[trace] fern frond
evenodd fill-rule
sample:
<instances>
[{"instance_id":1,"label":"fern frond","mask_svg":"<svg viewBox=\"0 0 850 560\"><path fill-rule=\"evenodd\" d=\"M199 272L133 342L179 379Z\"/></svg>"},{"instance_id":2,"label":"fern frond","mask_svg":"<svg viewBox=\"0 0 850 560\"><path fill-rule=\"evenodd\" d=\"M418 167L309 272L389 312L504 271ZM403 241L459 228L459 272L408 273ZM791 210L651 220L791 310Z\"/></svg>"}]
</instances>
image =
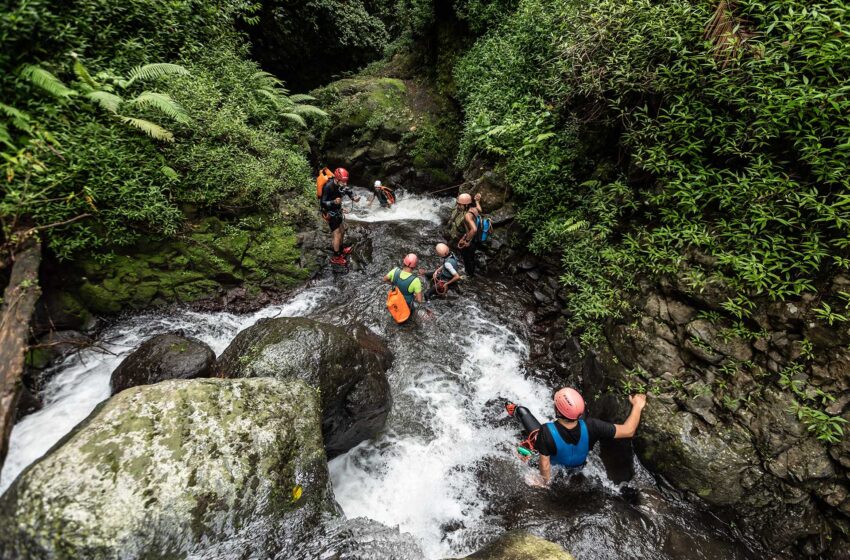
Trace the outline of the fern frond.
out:
<instances>
[{"instance_id":1,"label":"fern frond","mask_svg":"<svg viewBox=\"0 0 850 560\"><path fill-rule=\"evenodd\" d=\"M0 114L2 114L13 120L19 120L24 122L28 122L32 119L27 113L12 106L0 103Z\"/></svg>"},{"instance_id":2,"label":"fern frond","mask_svg":"<svg viewBox=\"0 0 850 560\"><path fill-rule=\"evenodd\" d=\"M282 118L289 120L298 124L303 127L306 127L307 125L304 119L300 115L293 113L285 112L280 114Z\"/></svg>"},{"instance_id":3,"label":"fern frond","mask_svg":"<svg viewBox=\"0 0 850 560\"><path fill-rule=\"evenodd\" d=\"M182 123L188 123L189 117L184 108L167 94L147 91L145 91L129 102L130 104L140 108L149 107L157 110L176 121Z\"/></svg>"},{"instance_id":4,"label":"fern frond","mask_svg":"<svg viewBox=\"0 0 850 560\"><path fill-rule=\"evenodd\" d=\"M295 105L290 109L290 111L299 115L306 116L308 115L313 116L327 117L327 113L321 109L315 106L311 105L303 104Z\"/></svg>"},{"instance_id":5,"label":"fern frond","mask_svg":"<svg viewBox=\"0 0 850 560\"><path fill-rule=\"evenodd\" d=\"M283 87L283 82L275 76L265 71L257 71L252 76L252 82L259 82L262 86L273 87Z\"/></svg>"},{"instance_id":6,"label":"fern frond","mask_svg":"<svg viewBox=\"0 0 850 560\"><path fill-rule=\"evenodd\" d=\"M59 98L68 98L74 96L77 92L69 88L53 74L39 66L27 64L21 67L19 71L19 76L53 96Z\"/></svg>"},{"instance_id":7,"label":"fern frond","mask_svg":"<svg viewBox=\"0 0 850 560\"><path fill-rule=\"evenodd\" d=\"M88 71L78 58L74 55L74 61L73 70L75 74L81 80L90 87L96 89L100 86L92 77Z\"/></svg>"},{"instance_id":8,"label":"fern frond","mask_svg":"<svg viewBox=\"0 0 850 560\"><path fill-rule=\"evenodd\" d=\"M119 95L100 90L90 92L86 96L88 99L107 111L116 114L120 106L125 101Z\"/></svg>"},{"instance_id":9,"label":"fern frond","mask_svg":"<svg viewBox=\"0 0 850 560\"><path fill-rule=\"evenodd\" d=\"M274 91L267 88L262 88L255 90L255 93L270 100L277 108L281 107L282 100L280 96Z\"/></svg>"},{"instance_id":10,"label":"fern frond","mask_svg":"<svg viewBox=\"0 0 850 560\"><path fill-rule=\"evenodd\" d=\"M153 63L135 67L130 73L127 80L122 83L122 87L127 87L137 80L142 81L156 79L168 75L190 75L189 71L180 65L168 63Z\"/></svg>"},{"instance_id":11,"label":"fern frond","mask_svg":"<svg viewBox=\"0 0 850 560\"><path fill-rule=\"evenodd\" d=\"M294 94L288 96L289 100L296 104L301 103L316 101L316 98L310 95L304 94Z\"/></svg>"},{"instance_id":12,"label":"fern frond","mask_svg":"<svg viewBox=\"0 0 850 560\"><path fill-rule=\"evenodd\" d=\"M172 133L158 125L148 120L129 117L121 116L121 121L140 130L152 138L159 140L170 142L174 142L174 137Z\"/></svg>"},{"instance_id":13,"label":"fern frond","mask_svg":"<svg viewBox=\"0 0 850 560\"><path fill-rule=\"evenodd\" d=\"M12 142L12 137L7 127L4 123L0 122L0 144L3 144L13 151L17 150L16 146Z\"/></svg>"}]
</instances>

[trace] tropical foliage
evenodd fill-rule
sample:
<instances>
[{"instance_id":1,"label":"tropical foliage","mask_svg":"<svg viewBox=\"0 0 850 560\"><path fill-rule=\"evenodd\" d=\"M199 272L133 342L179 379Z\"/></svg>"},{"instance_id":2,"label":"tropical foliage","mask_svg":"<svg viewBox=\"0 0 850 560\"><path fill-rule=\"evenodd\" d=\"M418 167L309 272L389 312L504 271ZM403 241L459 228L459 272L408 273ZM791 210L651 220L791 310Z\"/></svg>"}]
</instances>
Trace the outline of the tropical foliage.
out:
<instances>
[{"instance_id":1,"label":"tropical foliage","mask_svg":"<svg viewBox=\"0 0 850 560\"><path fill-rule=\"evenodd\" d=\"M457 66L455 77L467 115L461 158L487 157L501 167L523 202L522 221L534 234L533 246L537 251L559 250L564 256L564 282L575 290L573 327L592 342L603 319L621 314L637 274L674 274L684 276L695 291L712 284L730 290L724 308L731 317L745 319L760 299L780 300L816 290L818 279L848 268L850 229L850 172L850 101L846 77L850 74L850 12L843 1L721 2L669 0L588 1L523 0L513 14L479 41Z\"/></svg>"}]
</instances>

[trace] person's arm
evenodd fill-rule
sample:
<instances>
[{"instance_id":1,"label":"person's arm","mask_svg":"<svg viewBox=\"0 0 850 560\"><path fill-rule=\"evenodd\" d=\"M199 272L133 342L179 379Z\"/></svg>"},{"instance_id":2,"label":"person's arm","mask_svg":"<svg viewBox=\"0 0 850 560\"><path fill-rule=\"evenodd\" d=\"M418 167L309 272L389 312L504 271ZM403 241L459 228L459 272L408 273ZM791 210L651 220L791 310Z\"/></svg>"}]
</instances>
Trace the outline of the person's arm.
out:
<instances>
[{"instance_id":1,"label":"person's arm","mask_svg":"<svg viewBox=\"0 0 850 560\"><path fill-rule=\"evenodd\" d=\"M367 207L370 208L376 196L377 195L373 194L369 196L367 200Z\"/></svg>"},{"instance_id":2,"label":"person's arm","mask_svg":"<svg viewBox=\"0 0 850 560\"><path fill-rule=\"evenodd\" d=\"M550 480L551 476L550 458L548 456L540 454L539 459L539 471L544 483L548 484Z\"/></svg>"},{"instance_id":3,"label":"person's arm","mask_svg":"<svg viewBox=\"0 0 850 560\"><path fill-rule=\"evenodd\" d=\"M392 282L392 276L396 269L394 269L390 271L384 276L383 281L388 282Z\"/></svg>"},{"instance_id":4,"label":"person's arm","mask_svg":"<svg viewBox=\"0 0 850 560\"><path fill-rule=\"evenodd\" d=\"M479 214L484 212L483 211L481 205L480 206L481 195L482 194L478 193L474 195L474 200L476 208L479 213Z\"/></svg>"},{"instance_id":5,"label":"person's arm","mask_svg":"<svg viewBox=\"0 0 850 560\"><path fill-rule=\"evenodd\" d=\"M456 270L449 262L443 265L447 269L450 274L452 274L452 278L446 282L446 286L449 286L454 283L461 279Z\"/></svg>"},{"instance_id":6,"label":"person's arm","mask_svg":"<svg viewBox=\"0 0 850 560\"><path fill-rule=\"evenodd\" d=\"M646 403L646 395L642 394L637 394L629 397L632 408L627 420L622 424L615 424L615 432L614 439L621 439L633 437L639 424L642 411Z\"/></svg>"}]
</instances>

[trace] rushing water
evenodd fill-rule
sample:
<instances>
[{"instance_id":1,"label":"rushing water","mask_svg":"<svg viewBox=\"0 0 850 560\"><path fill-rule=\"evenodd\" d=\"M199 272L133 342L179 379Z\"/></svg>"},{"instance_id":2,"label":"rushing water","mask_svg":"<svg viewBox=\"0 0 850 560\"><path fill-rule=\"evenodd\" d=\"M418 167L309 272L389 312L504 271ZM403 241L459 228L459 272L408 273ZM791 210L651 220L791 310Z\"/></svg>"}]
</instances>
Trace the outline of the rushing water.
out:
<instances>
[{"instance_id":1,"label":"rushing water","mask_svg":"<svg viewBox=\"0 0 850 560\"><path fill-rule=\"evenodd\" d=\"M632 474L626 482L611 482L596 449L581 475L556 480L551 489L536 489L523 482L530 470L514 457L511 445L519 439L517 425L505 417L502 406L505 399L520 402L544 418L551 407L551 386L543 381L528 360L527 328L521 319L528 310L507 279L475 280L458 295L431 304L432 315L416 325L397 327L382 306L386 290L379 279L408 252L418 252L429 267L437 264L431 248L439 240L438 225L447 215L448 205L430 197L406 196L391 209L355 207L349 216L355 250L351 273L316 280L283 304L271 306L251 315L183 311L172 315L143 314L123 319L101 333L98 347L86 349L60 363L44 394L45 408L24 418L13 429L9 456L0 477L0 492L30 463L38 458L109 395L109 375L128 353L151 335L178 329L209 344L218 356L238 332L266 316L307 316L339 324L359 321L387 339L395 357L389 376L394 402L384 433L329 462L335 495L347 518L366 517L411 534L428 559L470 553L507 529L524 528L567 547L581 558L749 558L749 554L720 523L662 490L625 447L620 449L621 461ZM377 547L368 557L387 558L394 554ZM374 531L364 524L360 531Z\"/></svg>"}]
</instances>

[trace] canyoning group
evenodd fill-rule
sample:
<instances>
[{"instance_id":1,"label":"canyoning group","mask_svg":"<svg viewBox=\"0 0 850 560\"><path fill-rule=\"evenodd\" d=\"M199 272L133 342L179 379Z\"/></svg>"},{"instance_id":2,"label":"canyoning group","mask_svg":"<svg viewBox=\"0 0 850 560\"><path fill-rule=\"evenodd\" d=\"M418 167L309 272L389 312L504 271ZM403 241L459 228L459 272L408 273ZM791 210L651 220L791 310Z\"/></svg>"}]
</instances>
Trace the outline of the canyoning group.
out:
<instances>
[{"instance_id":1,"label":"canyoning group","mask_svg":"<svg viewBox=\"0 0 850 560\"><path fill-rule=\"evenodd\" d=\"M589 453L597 441L630 438L635 435L646 400L645 394L630 395L631 411L623 425L585 416L585 400L577 390L565 386L556 391L553 398L556 420L542 425L527 408L511 403L504 405L508 414L518 419L526 436L517 449L517 454L524 462L536 456L539 473L527 476L526 480L530 485L545 486L552 480L551 469L553 465L568 470L581 469L585 464ZM430 302L435 296L446 297L450 290L460 290L459 282L476 277L476 252L490 238L493 230L491 220L485 217L481 204L481 194L460 193L449 219L447 240L456 247L462 258L465 277L459 273L459 260L448 244L442 242L435 244L434 253L442 262L431 272L421 267L417 253L409 253L403 257L402 264L391 269L382 279L392 286L385 303L389 312L397 324L412 322L417 315L417 306ZM335 272L347 272L352 248L343 244L345 229L345 214L350 211L342 206L342 196L348 197L354 204L360 200L348 185L349 172L341 167L332 172L326 167L320 171L317 181L317 197L320 202L322 216L330 228L333 254L329 260ZM377 198L382 208L390 208L396 201L395 192L377 179L367 203L369 208ZM431 279L428 289L423 288L426 277ZM426 318L434 315L430 309L424 309Z\"/></svg>"}]
</instances>

